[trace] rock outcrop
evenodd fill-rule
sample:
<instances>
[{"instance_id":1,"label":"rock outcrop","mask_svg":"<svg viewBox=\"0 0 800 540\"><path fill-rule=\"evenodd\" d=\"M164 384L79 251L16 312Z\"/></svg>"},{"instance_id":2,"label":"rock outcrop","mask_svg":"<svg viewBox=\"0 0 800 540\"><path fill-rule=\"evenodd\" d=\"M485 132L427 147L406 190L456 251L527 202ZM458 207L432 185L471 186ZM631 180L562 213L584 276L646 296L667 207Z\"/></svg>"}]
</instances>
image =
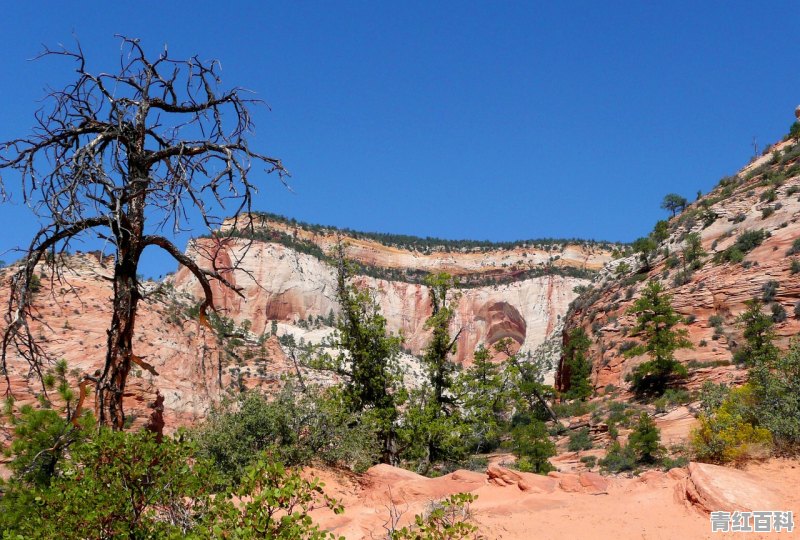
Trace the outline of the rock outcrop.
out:
<instances>
[{"instance_id":1,"label":"rock outcrop","mask_svg":"<svg viewBox=\"0 0 800 540\"><path fill-rule=\"evenodd\" d=\"M613 261L599 274L588 291L578 298L567 315L564 337L575 327L583 327L593 342L589 352L593 365L593 384L601 393L607 385L625 386L625 378L645 357L624 358L622 351L638 341L629 332L635 324L635 317L627 312L648 280L659 280L672 296L672 305L687 321L679 327L686 329L693 348L676 351L676 358L690 368L689 390L697 389L707 380L737 385L744 381L747 372L731 364L733 351L744 342L737 318L746 308L745 302L755 297L764 301L764 311L773 314L778 345L785 348L800 329L797 307L800 297L799 248L800 230L800 143L790 139L777 145L734 176L723 179L717 188L690 205L684 212L669 220L669 237L659 245L656 257L649 270L643 269L637 255ZM705 252L700 268L686 271L683 261L686 234L699 233ZM748 245L740 262L727 261L725 254L743 246L739 239L747 232L764 232L756 246ZM566 378L557 376L557 386L565 388Z\"/></svg>"}]
</instances>

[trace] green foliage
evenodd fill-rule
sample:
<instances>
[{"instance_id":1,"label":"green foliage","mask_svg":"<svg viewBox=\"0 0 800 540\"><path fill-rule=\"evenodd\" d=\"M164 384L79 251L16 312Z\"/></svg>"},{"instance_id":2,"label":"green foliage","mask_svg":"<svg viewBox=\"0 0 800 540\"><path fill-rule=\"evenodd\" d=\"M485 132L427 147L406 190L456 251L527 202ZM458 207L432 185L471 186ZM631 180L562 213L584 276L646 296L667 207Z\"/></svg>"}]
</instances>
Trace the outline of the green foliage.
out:
<instances>
[{"instance_id":1,"label":"green foliage","mask_svg":"<svg viewBox=\"0 0 800 540\"><path fill-rule=\"evenodd\" d=\"M661 204L661 208L670 211L674 217L678 211L682 211L687 207L688 203L687 199L679 195L674 193L670 193L665 196Z\"/></svg>"},{"instance_id":2,"label":"green foliage","mask_svg":"<svg viewBox=\"0 0 800 540\"><path fill-rule=\"evenodd\" d=\"M209 491L215 484L213 475L205 462L196 461L190 466L189 461L193 454L191 444L166 439L160 445L150 432L131 434L103 429L93 437L71 447L68 458L60 464L59 471L46 486L28 487L20 477L13 478L0 502L0 528L27 538L143 538L177 536L195 524L195 517L207 507Z\"/></svg>"},{"instance_id":3,"label":"green foliage","mask_svg":"<svg viewBox=\"0 0 800 540\"><path fill-rule=\"evenodd\" d=\"M338 515L345 510L337 501L324 494L324 484L317 479L306 480L296 471L288 471L280 464L261 458L245 470L238 488L215 497L211 503L209 511L188 537L200 540L222 538L234 540L253 540L263 538L293 540L297 539L320 540L337 538L333 534L320 530L307 513L313 508L326 507Z\"/></svg>"},{"instance_id":4,"label":"green foliage","mask_svg":"<svg viewBox=\"0 0 800 540\"><path fill-rule=\"evenodd\" d=\"M651 236L654 241L659 244L661 243L669 237L669 223L665 220L659 220L655 225L653 230Z\"/></svg>"},{"instance_id":5,"label":"green foliage","mask_svg":"<svg viewBox=\"0 0 800 540\"><path fill-rule=\"evenodd\" d=\"M329 346L338 351L333 357L324 352L309 362L314 367L332 370L344 379L343 402L347 411L358 414L368 411L370 416L378 425L379 437L383 447L381 459L386 463L394 459L394 425L397 418L398 399L402 400L401 373L397 362L403 338L388 333L387 321L380 311L380 306L369 289L357 286L351 282L352 266L345 258L344 248L340 243L335 250L337 265L337 296L341 309L337 329Z\"/></svg>"},{"instance_id":6,"label":"green foliage","mask_svg":"<svg viewBox=\"0 0 800 540\"><path fill-rule=\"evenodd\" d=\"M632 471L637 467L636 456L630 446L623 446L615 440L610 446L605 457L599 462L602 469L609 472L616 473L627 471Z\"/></svg>"},{"instance_id":7,"label":"green foliage","mask_svg":"<svg viewBox=\"0 0 800 540\"><path fill-rule=\"evenodd\" d=\"M360 471L372 465L378 458L380 449L374 424L365 415L348 411L342 400L341 392L332 389L327 391L311 388L299 395L291 385L287 385L272 399L253 391L242 394L235 399L213 408L205 422L191 433L192 439L196 441L200 455L212 460L233 486L240 480L245 470L255 462L264 451L268 452L277 460L287 465L307 464L315 460L334 466L344 466Z\"/></svg>"},{"instance_id":8,"label":"green foliage","mask_svg":"<svg viewBox=\"0 0 800 540\"><path fill-rule=\"evenodd\" d=\"M785 309L781 304L776 302L771 305L771 317L774 323L779 323L784 322L787 318L787 313Z\"/></svg>"},{"instance_id":9,"label":"green foliage","mask_svg":"<svg viewBox=\"0 0 800 540\"><path fill-rule=\"evenodd\" d=\"M790 127L789 134L788 132L788 137L792 139L800 139L800 121L795 121Z\"/></svg>"},{"instance_id":10,"label":"green foliage","mask_svg":"<svg viewBox=\"0 0 800 540\"><path fill-rule=\"evenodd\" d=\"M28 283L28 288L31 293L36 293L40 291L42 286L41 284L41 280L38 275L34 273L35 274L31 274L30 279Z\"/></svg>"},{"instance_id":11,"label":"green foliage","mask_svg":"<svg viewBox=\"0 0 800 540\"><path fill-rule=\"evenodd\" d=\"M640 396L653 394L658 395L663 394L669 381L675 376L685 376L686 369L674 359L674 352L679 349L691 347L691 343L686 337L687 333L685 329L673 329L683 319L672 308L670 295L666 294L658 281L650 281L640 297L628 312L637 316L637 324L633 331L642 335L643 342L624 353L627 358L647 353L651 359L639 365L631 374L632 389Z\"/></svg>"},{"instance_id":12,"label":"green foliage","mask_svg":"<svg viewBox=\"0 0 800 540\"><path fill-rule=\"evenodd\" d=\"M734 245L725 250L716 254L714 258L715 262L726 262L737 263L741 262L746 254L760 245L770 234L762 229L743 232L737 239Z\"/></svg>"},{"instance_id":13,"label":"green foliage","mask_svg":"<svg viewBox=\"0 0 800 540\"><path fill-rule=\"evenodd\" d=\"M761 292L762 290L762 301L765 303L769 303L773 301L779 287L779 282L774 280L770 280L762 285Z\"/></svg>"},{"instance_id":14,"label":"green foliage","mask_svg":"<svg viewBox=\"0 0 800 540\"><path fill-rule=\"evenodd\" d=\"M771 317L763 313L761 304L756 298L746 302L747 309L737 318L737 322L743 327L743 336L747 342L741 351L737 351L737 358L743 359L745 364L752 365L759 363L771 363L778 355L778 350L774 343L774 323Z\"/></svg>"},{"instance_id":15,"label":"green foliage","mask_svg":"<svg viewBox=\"0 0 800 540\"><path fill-rule=\"evenodd\" d=\"M654 421L648 414L643 412L640 416L637 424L634 430L630 435L628 441L628 446L634 454L640 463L653 464L660 460L663 455L665 450L660 443L660 431L657 427Z\"/></svg>"},{"instance_id":16,"label":"green foliage","mask_svg":"<svg viewBox=\"0 0 800 540\"><path fill-rule=\"evenodd\" d=\"M507 361L499 364L492 362L489 351L481 345L475 352L472 366L458 374L454 387L456 395L461 396L460 410L464 422L470 426L467 432L466 446L473 452L480 453L492 450L499 445L501 437L507 430L512 404L512 392L513 380L517 378L517 370Z\"/></svg>"},{"instance_id":17,"label":"green foliage","mask_svg":"<svg viewBox=\"0 0 800 540\"><path fill-rule=\"evenodd\" d=\"M633 251L638 254L641 262L645 269L649 269L652 257L653 257L658 246L654 240L650 237L643 237L634 241L632 245Z\"/></svg>"},{"instance_id":18,"label":"green foliage","mask_svg":"<svg viewBox=\"0 0 800 540\"><path fill-rule=\"evenodd\" d=\"M476 500L478 496L468 493L458 493L448 497L444 500L433 503L425 515L416 515L414 519L414 525L390 532L389 540L459 540L478 539L477 527L470 523L471 516L469 505Z\"/></svg>"},{"instance_id":19,"label":"green foliage","mask_svg":"<svg viewBox=\"0 0 800 540\"><path fill-rule=\"evenodd\" d=\"M752 387L746 385L740 388L730 391L720 404L699 416L699 426L692 433L692 443L697 459L715 463L738 462L763 453L773 442L768 430L756 425L751 415L751 411L755 401Z\"/></svg>"},{"instance_id":20,"label":"green foliage","mask_svg":"<svg viewBox=\"0 0 800 540\"><path fill-rule=\"evenodd\" d=\"M591 343L583 328L579 327L572 330L569 334L567 344L564 350L564 361L561 369L566 371L568 384L563 397L569 399L579 399L584 400L592 395L593 389L590 379L592 365L586 354Z\"/></svg>"},{"instance_id":21,"label":"green foliage","mask_svg":"<svg viewBox=\"0 0 800 540\"><path fill-rule=\"evenodd\" d=\"M594 447L589 432L589 428L584 428L569 435L568 450L573 451L589 450Z\"/></svg>"},{"instance_id":22,"label":"green foliage","mask_svg":"<svg viewBox=\"0 0 800 540\"><path fill-rule=\"evenodd\" d=\"M685 241L684 256L686 263L691 264L699 261L707 255L702 246L702 242L701 235L696 232L692 232L686 235Z\"/></svg>"},{"instance_id":23,"label":"green foliage","mask_svg":"<svg viewBox=\"0 0 800 540\"><path fill-rule=\"evenodd\" d=\"M515 427L511 431L513 450L518 459L517 465L520 471L544 474L556 469L547 459L556 454L556 445L549 439L544 422L528 416L517 418Z\"/></svg>"},{"instance_id":24,"label":"green foliage","mask_svg":"<svg viewBox=\"0 0 800 540\"><path fill-rule=\"evenodd\" d=\"M788 251L787 249L786 255L789 256L797 254L800 254L800 238L793 240L792 246Z\"/></svg>"}]
</instances>

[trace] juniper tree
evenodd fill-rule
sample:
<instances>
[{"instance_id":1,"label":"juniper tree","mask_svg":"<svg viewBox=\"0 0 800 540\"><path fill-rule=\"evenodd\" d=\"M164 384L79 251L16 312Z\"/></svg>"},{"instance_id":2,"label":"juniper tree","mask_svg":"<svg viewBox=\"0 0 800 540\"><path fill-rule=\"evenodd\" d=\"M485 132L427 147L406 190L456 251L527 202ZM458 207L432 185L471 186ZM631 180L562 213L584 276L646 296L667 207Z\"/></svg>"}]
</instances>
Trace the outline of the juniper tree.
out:
<instances>
[{"instance_id":1,"label":"juniper tree","mask_svg":"<svg viewBox=\"0 0 800 540\"><path fill-rule=\"evenodd\" d=\"M223 275L237 266L236 261L226 267L216 265L216 252L224 241L213 234L225 213L229 216L249 211L255 187L250 179L252 166L263 166L266 173L286 173L280 160L252 150L248 142L253 126L249 108L258 102L240 88L223 89L219 76L220 63L195 57L180 61L170 57L166 48L155 57L148 56L138 40L123 37L120 67L114 72L91 72L79 44L75 49L45 50L41 57L59 57L76 63L75 81L48 94L30 135L0 144L0 171L13 172L20 182L22 199L44 225L33 237L12 279L2 343L2 369L9 382L7 359L12 350L28 362L31 370L41 376L43 364L50 360L44 345L38 342L30 325L39 318L32 306L31 289L37 266L45 260L51 265L53 280L61 279L62 256L77 238L101 238L113 251L113 306L104 363L97 374L85 376L96 385L95 399L99 422L121 429L124 424L123 397L132 363L155 374L155 369L134 351L133 340L138 303L143 296L137 275L143 250L158 247L192 272L205 294L199 311L202 323L213 306L212 282L238 291ZM187 216L198 215L198 221L211 232L215 247L209 251L205 265L184 254L162 231L177 232L194 222Z\"/></svg>"}]
</instances>

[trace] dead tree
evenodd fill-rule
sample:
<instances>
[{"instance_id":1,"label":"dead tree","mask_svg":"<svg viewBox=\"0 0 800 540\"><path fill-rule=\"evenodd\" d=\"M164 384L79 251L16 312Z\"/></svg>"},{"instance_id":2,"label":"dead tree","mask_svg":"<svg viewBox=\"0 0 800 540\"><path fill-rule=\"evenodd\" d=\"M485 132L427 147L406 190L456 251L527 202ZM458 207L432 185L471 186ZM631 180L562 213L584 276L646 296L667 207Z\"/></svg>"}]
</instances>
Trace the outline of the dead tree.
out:
<instances>
[{"instance_id":1,"label":"dead tree","mask_svg":"<svg viewBox=\"0 0 800 540\"><path fill-rule=\"evenodd\" d=\"M213 306L212 281L233 288L215 264L203 265L182 253L168 237L160 234L165 229L177 232L190 225L189 215L198 215L213 237L224 215L236 216L249 211L255 187L250 180L251 166L258 165L283 179L286 172L280 160L252 151L247 142L253 126L248 108L259 102L241 88L223 90L218 74L220 67L217 61L171 59L166 49L155 58L148 58L138 40L121 37L121 65L116 73L90 73L80 44L74 49L45 50L41 57L59 56L76 62L76 80L64 88L49 92L30 135L0 144L0 171L14 171L19 177L23 199L45 225L34 235L22 264L13 277L2 342L2 369L9 382L6 360L10 351L18 353L39 375L47 354L29 328L36 315L31 305L31 286L36 266L46 259L57 268L72 240L88 234L108 242L114 251L113 307L104 366L93 378L98 422L120 429L124 426L123 396L129 371L133 363L154 371L132 348L136 314L141 293L136 275L142 251L152 246L162 249L191 271L202 286L201 322ZM9 185L0 178L0 194Z\"/></svg>"}]
</instances>

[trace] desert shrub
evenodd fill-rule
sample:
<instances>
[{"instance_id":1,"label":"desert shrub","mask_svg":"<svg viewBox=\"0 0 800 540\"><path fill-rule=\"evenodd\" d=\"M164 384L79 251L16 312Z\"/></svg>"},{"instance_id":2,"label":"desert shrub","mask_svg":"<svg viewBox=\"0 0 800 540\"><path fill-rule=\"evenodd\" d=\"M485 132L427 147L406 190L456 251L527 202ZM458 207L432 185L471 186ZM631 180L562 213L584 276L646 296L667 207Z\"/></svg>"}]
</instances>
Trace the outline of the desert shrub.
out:
<instances>
[{"instance_id":1,"label":"desert shrub","mask_svg":"<svg viewBox=\"0 0 800 540\"><path fill-rule=\"evenodd\" d=\"M157 444L154 434L114 432L104 429L90 439L71 446L68 458L63 461L47 485L32 487L19 477L12 479L0 501L0 529L11 535L5 538L154 538L180 535L181 529L175 518L182 517L192 525L197 511L208 506L208 489L216 484L206 461L196 461L188 465L194 453L190 444L167 439Z\"/></svg>"},{"instance_id":2,"label":"desert shrub","mask_svg":"<svg viewBox=\"0 0 800 540\"><path fill-rule=\"evenodd\" d=\"M613 473L617 473L625 471L631 471L635 469L637 465L635 452L628 446L623 446L615 440L610 446L605 457L599 461L601 467L606 471Z\"/></svg>"},{"instance_id":3,"label":"desert shrub","mask_svg":"<svg viewBox=\"0 0 800 540\"><path fill-rule=\"evenodd\" d=\"M777 195L775 189L770 189L765 191L761 194L759 198L761 202L772 202L776 200Z\"/></svg>"},{"instance_id":4,"label":"desert shrub","mask_svg":"<svg viewBox=\"0 0 800 540\"><path fill-rule=\"evenodd\" d=\"M692 443L697 459L714 463L740 462L755 456L761 455L772 446L772 437L768 429L755 425L750 413L755 400L752 388L747 385L731 391L722 400L721 405L699 415L699 425L692 434Z\"/></svg>"},{"instance_id":5,"label":"desert shrub","mask_svg":"<svg viewBox=\"0 0 800 540\"><path fill-rule=\"evenodd\" d=\"M471 523L471 513L468 505L476 500L477 496L470 493L457 493L443 500L432 503L424 514L415 515L413 525L389 532L388 540L465 540L479 538L476 526Z\"/></svg>"},{"instance_id":6,"label":"desert shrub","mask_svg":"<svg viewBox=\"0 0 800 540\"><path fill-rule=\"evenodd\" d=\"M765 304L773 301L778 290L779 286L779 282L774 280L770 280L762 285L761 291L762 293L762 300Z\"/></svg>"},{"instance_id":7,"label":"desert shrub","mask_svg":"<svg viewBox=\"0 0 800 540\"><path fill-rule=\"evenodd\" d=\"M787 313L785 309L781 304L776 302L771 305L771 314L773 322L778 323L784 322L787 318Z\"/></svg>"},{"instance_id":8,"label":"desert shrub","mask_svg":"<svg viewBox=\"0 0 800 540\"><path fill-rule=\"evenodd\" d=\"M587 468L594 468L597 462L597 457L593 455L588 455L590 456L583 456L580 458L580 462L586 465Z\"/></svg>"},{"instance_id":9,"label":"desert shrub","mask_svg":"<svg viewBox=\"0 0 800 540\"><path fill-rule=\"evenodd\" d=\"M569 438L568 447L568 451L578 451L591 449L593 446L588 427L570 434Z\"/></svg>"},{"instance_id":10,"label":"desert shrub","mask_svg":"<svg viewBox=\"0 0 800 540\"><path fill-rule=\"evenodd\" d=\"M561 418L580 416L584 415L590 412L590 406L584 401L576 399L576 400L557 403L552 406L554 413Z\"/></svg>"},{"instance_id":11,"label":"desert shrub","mask_svg":"<svg viewBox=\"0 0 800 540\"><path fill-rule=\"evenodd\" d=\"M741 262L746 254L762 244L769 234L763 229L744 231L737 239L734 245L723 251L715 254L715 262L726 262L737 263Z\"/></svg>"},{"instance_id":12,"label":"desert shrub","mask_svg":"<svg viewBox=\"0 0 800 540\"><path fill-rule=\"evenodd\" d=\"M789 256L797 254L800 254L800 238L794 240L792 246L788 251L787 249L786 255Z\"/></svg>"},{"instance_id":13,"label":"desert shrub","mask_svg":"<svg viewBox=\"0 0 800 540\"><path fill-rule=\"evenodd\" d=\"M791 126L788 134L788 138L793 139L800 139L800 121L795 121Z\"/></svg>"},{"instance_id":14,"label":"desert shrub","mask_svg":"<svg viewBox=\"0 0 800 540\"><path fill-rule=\"evenodd\" d=\"M769 217L775 213L776 209L776 208L772 206L769 206L762 209L762 219L765 219Z\"/></svg>"},{"instance_id":15,"label":"desert shrub","mask_svg":"<svg viewBox=\"0 0 800 540\"><path fill-rule=\"evenodd\" d=\"M336 392L324 392L310 389L310 395L296 396L291 385L287 385L276 398L269 400L263 395L256 392L249 392L212 410L206 423L192 432L192 438L198 443L200 455L212 460L221 471L235 484L241 477L245 469L256 461L263 452L268 451L279 461L287 465L305 464L315 459L333 465L342 465L362 471L377 461L378 445L376 433L368 417L347 413Z\"/></svg>"},{"instance_id":16,"label":"desert shrub","mask_svg":"<svg viewBox=\"0 0 800 540\"><path fill-rule=\"evenodd\" d=\"M791 260L790 267L790 272L792 275L800 273L800 260L794 258Z\"/></svg>"}]
</instances>

